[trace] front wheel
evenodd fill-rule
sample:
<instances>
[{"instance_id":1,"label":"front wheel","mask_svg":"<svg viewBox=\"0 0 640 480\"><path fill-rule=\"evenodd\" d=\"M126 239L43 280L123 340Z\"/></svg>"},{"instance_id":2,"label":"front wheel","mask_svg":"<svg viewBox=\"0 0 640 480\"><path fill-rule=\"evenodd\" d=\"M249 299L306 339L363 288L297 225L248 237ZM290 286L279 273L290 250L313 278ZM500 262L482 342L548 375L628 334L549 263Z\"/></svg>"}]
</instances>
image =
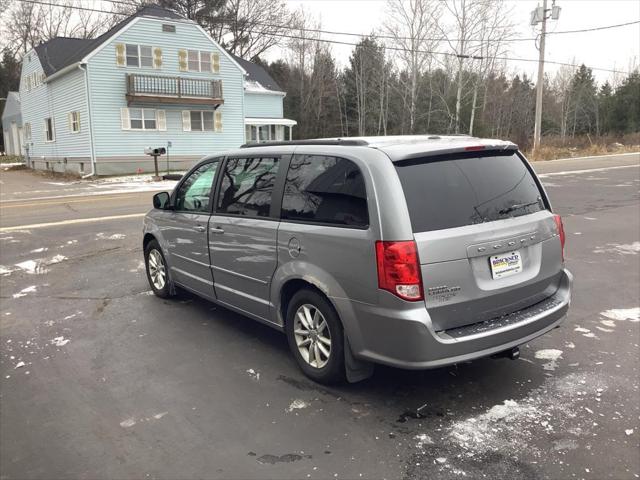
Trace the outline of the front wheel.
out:
<instances>
[{"instance_id":1,"label":"front wheel","mask_svg":"<svg viewBox=\"0 0 640 480\"><path fill-rule=\"evenodd\" d=\"M286 331L289 345L298 364L306 375L317 382L328 384L344 381L345 376L344 359L344 345L343 328L336 312L326 298L315 291L305 289L297 292L289 303L286 320Z\"/></svg>"},{"instance_id":2,"label":"front wheel","mask_svg":"<svg viewBox=\"0 0 640 480\"><path fill-rule=\"evenodd\" d=\"M145 249L145 258L146 270L148 281L155 295L162 298L166 298L171 297L168 273L168 268L164 256L158 243L156 240L152 240L147 245Z\"/></svg>"}]
</instances>

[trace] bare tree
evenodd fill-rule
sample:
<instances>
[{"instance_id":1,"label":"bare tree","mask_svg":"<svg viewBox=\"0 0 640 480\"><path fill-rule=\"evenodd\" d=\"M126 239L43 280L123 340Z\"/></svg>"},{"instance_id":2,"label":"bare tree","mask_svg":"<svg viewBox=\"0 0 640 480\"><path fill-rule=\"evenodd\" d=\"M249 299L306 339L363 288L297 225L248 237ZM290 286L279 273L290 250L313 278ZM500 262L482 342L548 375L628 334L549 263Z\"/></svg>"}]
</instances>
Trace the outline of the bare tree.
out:
<instances>
[{"instance_id":1,"label":"bare tree","mask_svg":"<svg viewBox=\"0 0 640 480\"><path fill-rule=\"evenodd\" d=\"M469 127L469 135L473 135L479 90L485 79L496 67L496 59L507 52L510 40L514 33L514 25L508 20L511 16L511 9L506 6L503 0L493 0L488 3L478 12L481 16L476 33L477 37L477 47L473 48L474 54L477 59L471 66L473 89Z\"/></svg>"},{"instance_id":2,"label":"bare tree","mask_svg":"<svg viewBox=\"0 0 640 480\"><path fill-rule=\"evenodd\" d=\"M485 41L484 37L489 31L496 38L498 29L502 28L507 30L512 28L506 20L507 13L503 0L445 0L444 5L447 14L452 18L452 23L448 26L438 22L438 27L449 46L458 58L457 84L454 129L456 133L460 133L461 113L461 108L463 100L463 90L468 80L465 76L465 68L469 60L477 60L482 58L482 52Z\"/></svg>"},{"instance_id":3,"label":"bare tree","mask_svg":"<svg viewBox=\"0 0 640 480\"><path fill-rule=\"evenodd\" d=\"M205 26L214 38L224 45L228 50L237 55L250 60L259 56L282 41L282 34L289 33L289 28L295 20L295 14L291 12L283 0L226 0L218 16L211 22L204 22Z\"/></svg>"},{"instance_id":4,"label":"bare tree","mask_svg":"<svg viewBox=\"0 0 640 480\"><path fill-rule=\"evenodd\" d=\"M1 15L4 25L3 38L7 43L6 47L15 55L20 57L39 44L60 36L83 38L92 38L109 26L108 15L76 8L86 6L79 0L63 0L53 4L36 4L24 2L15 2L5 11Z\"/></svg>"},{"instance_id":5,"label":"bare tree","mask_svg":"<svg viewBox=\"0 0 640 480\"><path fill-rule=\"evenodd\" d=\"M409 111L409 132L414 133L416 120L416 108L420 78L431 61L432 56L429 52L435 50L440 40L434 39L441 13L440 3L436 0L387 0L387 20L384 25L384 29L392 38L393 46L402 50L397 51L396 57L401 69L408 72L404 83Z\"/></svg>"}]
</instances>

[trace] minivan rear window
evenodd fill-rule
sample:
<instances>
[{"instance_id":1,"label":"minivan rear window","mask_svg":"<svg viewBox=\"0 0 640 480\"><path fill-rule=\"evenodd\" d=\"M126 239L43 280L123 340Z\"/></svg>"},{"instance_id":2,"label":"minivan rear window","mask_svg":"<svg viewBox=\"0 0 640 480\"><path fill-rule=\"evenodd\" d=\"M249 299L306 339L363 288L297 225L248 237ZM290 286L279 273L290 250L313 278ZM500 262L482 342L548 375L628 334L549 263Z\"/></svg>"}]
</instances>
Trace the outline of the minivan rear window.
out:
<instances>
[{"instance_id":1,"label":"minivan rear window","mask_svg":"<svg viewBox=\"0 0 640 480\"><path fill-rule=\"evenodd\" d=\"M513 151L466 152L435 157L427 157L400 161L395 164L398 175L403 188L414 232L420 232L452 228L530 214L546 208L545 201L536 181L522 159Z\"/></svg>"}]
</instances>

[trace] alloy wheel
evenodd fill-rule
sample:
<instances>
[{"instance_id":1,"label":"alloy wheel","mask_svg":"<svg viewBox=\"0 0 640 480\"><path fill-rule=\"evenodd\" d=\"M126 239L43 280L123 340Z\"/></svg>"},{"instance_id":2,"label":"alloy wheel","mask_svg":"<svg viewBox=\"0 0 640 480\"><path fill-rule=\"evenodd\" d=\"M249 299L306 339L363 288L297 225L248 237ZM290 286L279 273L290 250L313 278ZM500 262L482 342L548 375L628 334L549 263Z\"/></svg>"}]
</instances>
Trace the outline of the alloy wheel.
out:
<instances>
[{"instance_id":1,"label":"alloy wheel","mask_svg":"<svg viewBox=\"0 0 640 480\"><path fill-rule=\"evenodd\" d=\"M157 290L161 290L165 287L166 283L166 269L162 255L157 249L153 249L149 251L148 260L148 268L150 277L152 281L153 285Z\"/></svg>"},{"instance_id":2,"label":"alloy wheel","mask_svg":"<svg viewBox=\"0 0 640 480\"><path fill-rule=\"evenodd\" d=\"M325 318L318 308L310 304L303 304L297 310L294 319L294 333L296 344L300 354L307 364L315 368L321 368L325 366L329 360L331 353L331 334L327 322Z\"/></svg>"}]
</instances>

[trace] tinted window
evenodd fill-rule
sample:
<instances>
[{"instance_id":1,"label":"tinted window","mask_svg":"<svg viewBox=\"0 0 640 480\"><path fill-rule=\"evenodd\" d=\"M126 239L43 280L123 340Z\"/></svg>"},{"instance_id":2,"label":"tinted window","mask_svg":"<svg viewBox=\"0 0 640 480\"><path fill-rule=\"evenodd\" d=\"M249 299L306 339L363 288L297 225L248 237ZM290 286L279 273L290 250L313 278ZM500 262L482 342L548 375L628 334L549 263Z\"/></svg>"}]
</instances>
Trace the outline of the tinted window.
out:
<instances>
[{"instance_id":1,"label":"tinted window","mask_svg":"<svg viewBox=\"0 0 640 480\"><path fill-rule=\"evenodd\" d=\"M505 152L470 153L460 155L412 160L396 163L396 169L403 187L414 232L428 231L463 226L534 213L545 208L542 196L533 177L524 163L513 151Z\"/></svg>"},{"instance_id":2,"label":"tinted window","mask_svg":"<svg viewBox=\"0 0 640 480\"><path fill-rule=\"evenodd\" d=\"M280 159L274 158L243 158L241 159L231 159L227 160L220 190L217 212L255 217L269 217L273 189Z\"/></svg>"},{"instance_id":3,"label":"tinted window","mask_svg":"<svg viewBox=\"0 0 640 480\"><path fill-rule=\"evenodd\" d=\"M209 212L210 198L213 182L219 161L215 161L201 166L192 173L181 185L176 195L175 208L180 211Z\"/></svg>"},{"instance_id":4,"label":"tinted window","mask_svg":"<svg viewBox=\"0 0 640 480\"><path fill-rule=\"evenodd\" d=\"M305 155L307 156L294 156L288 170L284 193L281 215L283 219L362 227L366 227L369 223L365 184L361 171L354 163L348 160L329 156Z\"/></svg>"}]
</instances>

